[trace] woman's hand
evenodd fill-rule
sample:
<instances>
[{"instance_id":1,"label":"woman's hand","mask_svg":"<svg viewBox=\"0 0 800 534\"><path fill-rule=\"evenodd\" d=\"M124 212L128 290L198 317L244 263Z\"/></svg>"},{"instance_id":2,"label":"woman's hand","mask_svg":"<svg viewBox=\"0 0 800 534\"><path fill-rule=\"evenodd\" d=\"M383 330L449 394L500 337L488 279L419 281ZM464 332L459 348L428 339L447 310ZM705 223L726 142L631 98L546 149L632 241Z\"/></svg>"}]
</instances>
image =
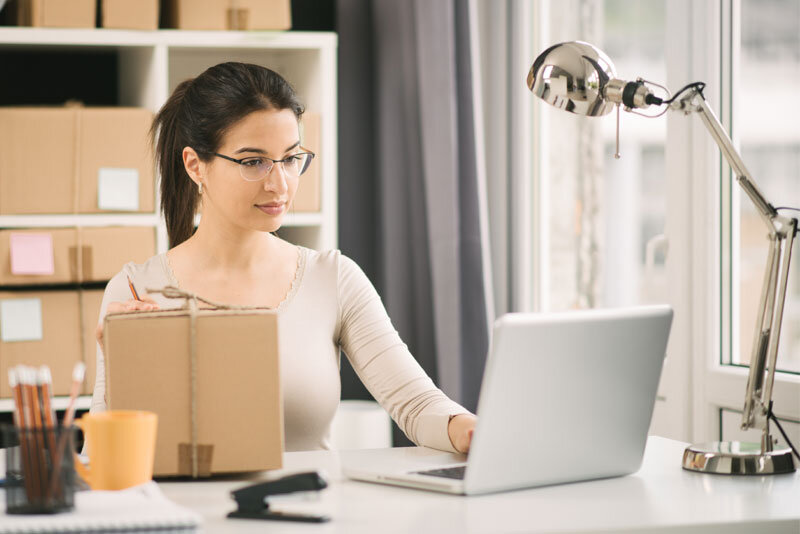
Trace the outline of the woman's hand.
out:
<instances>
[{"instance_id":1,"label":"woman's hand","mask_svg":"<svg viewBox=\"0 0 800 534\"><path fill-rule=\"evenodd\" d=\"M448 435L451 442L458 452L464 453L468 453L470 448L472 438L477 419L474 415L468 414L463 414L454 417L449 421L448 428Z\"/></svg>"},{"instance_id":2,"label":"woman's hand","mask_svg":"<svg viewBox=\"0 0 800 534\"><path fill-rule=\"evenodd\" d=\"M148 296L144 295L141 300L130 300L122 302L113 302L109 303L106 314L117 313L122 313L134 311L147 311L158 310L159 308L158 304ZM100 322L97 327L96 332L96 337L102 348L103 345L103 322Z\"/></svg>"}]
</instances>

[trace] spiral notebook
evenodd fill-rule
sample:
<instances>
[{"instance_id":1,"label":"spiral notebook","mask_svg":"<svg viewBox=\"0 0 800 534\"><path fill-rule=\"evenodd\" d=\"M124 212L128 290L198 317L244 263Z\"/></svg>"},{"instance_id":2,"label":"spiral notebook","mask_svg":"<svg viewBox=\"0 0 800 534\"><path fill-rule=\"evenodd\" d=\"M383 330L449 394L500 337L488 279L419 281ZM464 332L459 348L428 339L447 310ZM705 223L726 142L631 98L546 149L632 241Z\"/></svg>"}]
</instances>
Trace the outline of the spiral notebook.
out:
<instances>
[{"instance_id":1,"label":"spiral notebook","mask_svg":"<svg viewBox=\"0 0 800 534\"><path fill-rule=\"evenodd\" d=\"M134 531L161 532L195 532L203 520L198 514L171 501L165 497L154 481L137 487L119 491L83 491L75 493L75 511L52 515L5 515L5 495L0 504L3 514L0 518L0 534L23 532L27 533L118 532Z\"/></svg>"}]
</instances>

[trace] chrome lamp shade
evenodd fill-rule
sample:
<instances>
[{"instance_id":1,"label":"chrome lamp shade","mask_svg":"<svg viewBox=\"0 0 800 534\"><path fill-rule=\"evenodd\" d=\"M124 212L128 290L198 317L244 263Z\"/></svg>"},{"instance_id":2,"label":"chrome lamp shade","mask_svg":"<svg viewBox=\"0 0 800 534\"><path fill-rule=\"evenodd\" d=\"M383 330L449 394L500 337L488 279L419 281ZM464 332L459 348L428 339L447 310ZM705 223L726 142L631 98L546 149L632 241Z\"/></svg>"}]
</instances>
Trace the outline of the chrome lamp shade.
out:
<instances>
[{"instance_id":1,"label":"chrome lamp shade","mask_svg":"<svg viewBox=\"0 0 800 534\"><path fill-rule=\"evenodd\" d=\"M580 115L593 116L603 116L613 110L615 104L607 100L604 94L608 83L616 77L614 65L604 53L589 43L574 41L555 45L548 48L537 57L527 77L527 85L534 94L557 108Z\"/></svg>"}]
</instances>

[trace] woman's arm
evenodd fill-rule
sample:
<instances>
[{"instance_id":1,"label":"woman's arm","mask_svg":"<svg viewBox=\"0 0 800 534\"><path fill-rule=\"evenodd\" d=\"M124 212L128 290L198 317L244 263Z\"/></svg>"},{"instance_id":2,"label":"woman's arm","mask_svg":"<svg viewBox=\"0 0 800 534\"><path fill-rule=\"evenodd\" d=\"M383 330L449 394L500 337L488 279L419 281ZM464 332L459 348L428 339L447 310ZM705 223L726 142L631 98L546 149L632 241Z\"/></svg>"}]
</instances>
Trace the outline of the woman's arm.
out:
<instances>
[{"instance_id":1,"label":"woman's arm","mask_svg":"<svg viewBox=\"0 0 800 534\"><path fill-rule=\"evenodd\" d=\"M438 389L410 353L392 324L377 292L361 269L349 258L340 254L338 279L339 317L339 344L347 355L355 371L370 392L414 443L442 450L464 452L468 449L475 418L464 408L451 400Z\"/></svg>"},{"instance_id":2,"label":"woman's arm","mask_svg":"<svg viewBox=\"0 0 800 534\"><path fill-rule=\"evenodd\" d=\"M90 412L106 411L107 407L107 400L105 396L105 361L103 349L103 329L104 319L107 314L138 310L149 310L158 309L158 305L151 299L145 295L141 297L143 301L132 300L127 280L128 275L124 269L112 278L106 286L96 329L97 346L96 351L96 377L87 377L88 380L95 379Z\"/></svg>"}]
</instances>

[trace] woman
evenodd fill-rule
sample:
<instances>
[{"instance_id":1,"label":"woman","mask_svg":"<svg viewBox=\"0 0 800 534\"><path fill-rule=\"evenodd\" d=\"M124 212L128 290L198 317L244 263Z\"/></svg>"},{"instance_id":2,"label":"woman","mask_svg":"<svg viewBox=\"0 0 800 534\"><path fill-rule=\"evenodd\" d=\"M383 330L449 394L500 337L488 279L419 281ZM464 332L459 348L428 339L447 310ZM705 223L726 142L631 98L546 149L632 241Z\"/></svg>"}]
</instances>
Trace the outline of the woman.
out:
<instances>
[{"instance_id":1,"label":"woman","mask_svg":"<svg viewBox=\"0 0 800 534\"><path fill-rule=\"evenodd\" d=\"M153 121L152 135L157 138L156 157L161 176L161 201L172 248L140 265L129 263L108 283L102 305L97 337L102 348L102 320L106 313L179 307L182 303L157 294L139 301L130 298L127 276L140 289L173 285L213 301L239 305L270 306L280 312L280 366L287 451L329 448L329 428L340 399L339 348L343 349L365 385L414 443L444 450L468 452L476 418L437 389L399 339L373 286L354 262L337 251L319 252L290 244L274 235L291 205L301 176L314 157L300 145L299 124L303 109L290 85L278 74L261 66L224 62L179 85ZM104 358L98 348L96 382L91 411L105 410ZM203 214L197 230L193 231L194 213L199 204Z\"/></svg>"}]
</instances>

